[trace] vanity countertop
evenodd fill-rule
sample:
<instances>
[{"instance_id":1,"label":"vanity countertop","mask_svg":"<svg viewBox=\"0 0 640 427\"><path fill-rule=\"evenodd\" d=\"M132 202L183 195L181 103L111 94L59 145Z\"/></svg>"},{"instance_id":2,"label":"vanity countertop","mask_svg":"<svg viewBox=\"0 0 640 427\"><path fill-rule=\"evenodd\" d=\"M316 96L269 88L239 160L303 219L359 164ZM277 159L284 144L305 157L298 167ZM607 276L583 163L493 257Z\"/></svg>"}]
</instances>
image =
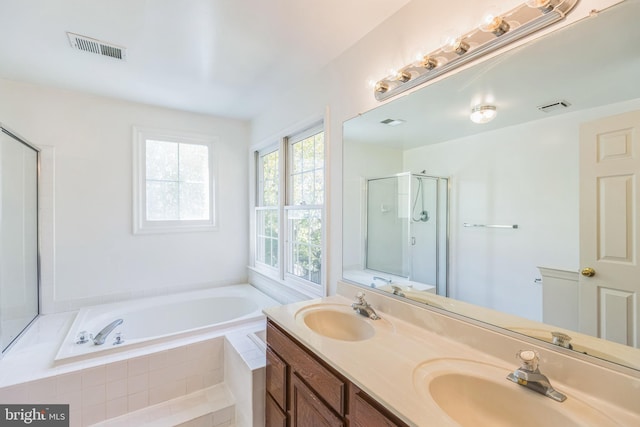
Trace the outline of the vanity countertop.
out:
<instances>
[{"instance_id":1,"label":"vanity countertop","mask_svg":"<svg viewBox=\"0 0 640 427\"><path fill-rule=\"evenodd\" d=\"M516 393L530 393L530 399L547 399L552 402L541 401L542 405L562 405L562 410L580 410L575 405L582 402L614 421L610 425L633 425L640 421L639 415L617 407L608 402L585 394L549 376L552 386L570 396L564 403L558 403L515 384L509 383L505 376L519 366L515 356L512 364L454 340L381 311L373 304L382 319L372 320L358 315L350 308L352 301L341 295L267 308L264 312L268 317L345 377L381 403L400 418L411 425L422 426L432 425L443 426L454 426L459 425L444 412L430 395L426 383L431 365L452 372L464 371L463 364L474 363L489 366L492 372L504 377L504 381ZM358 341L345 341L326 337L305 326L304 313L319 309L337 310L357 316L372 326L375 331L373 337ZM544 357L541 359L540 370L545 373ZM522 343L524 349L528 343Z\"/></svg>"}]
</instances>

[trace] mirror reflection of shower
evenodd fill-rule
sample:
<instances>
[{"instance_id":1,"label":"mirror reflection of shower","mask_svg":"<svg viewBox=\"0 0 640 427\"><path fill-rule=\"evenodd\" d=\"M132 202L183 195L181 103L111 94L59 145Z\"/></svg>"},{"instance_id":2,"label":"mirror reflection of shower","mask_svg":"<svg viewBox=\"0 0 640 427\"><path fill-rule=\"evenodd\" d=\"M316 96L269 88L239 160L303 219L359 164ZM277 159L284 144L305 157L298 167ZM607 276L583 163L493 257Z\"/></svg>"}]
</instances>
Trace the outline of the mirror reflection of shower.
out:
<instances>
[{"instance_id":1,"label":"mirror reflection of shower","mask_svg":"<svg viewBox=\"0 0 640 427\"><path fill-rule=\"evenodd\" d=\"M424 190L421 178L416 177L417 181L417 189L415 193L415 197L411 211L411 217L414 222L426 222L430 219L428 211L425 208L425 199ZM418 202L418 198L420 198L421 204L421 210L418 211L418 214L416 218L416 210ZM427 172L424 170L420 173L424 174Z\"/></svg>"},{"instance_id":2,"label":"mirror reflection of shower","mask_svg":"<svg viewBox=\"0 0 640 427\"><path fill-rule=\"evenodd\" d=\"M410 288L415 284L415 290L428 290L443 295L447 295L447 238L448 216L448 178L429 176L424 171L420 174L404 173L392 176L366 179L366 198L367 202L366 219L365 269L370 271L384 273L390 278L396 277L407 279L403 282Z\"/></svg>"}]
</instances>

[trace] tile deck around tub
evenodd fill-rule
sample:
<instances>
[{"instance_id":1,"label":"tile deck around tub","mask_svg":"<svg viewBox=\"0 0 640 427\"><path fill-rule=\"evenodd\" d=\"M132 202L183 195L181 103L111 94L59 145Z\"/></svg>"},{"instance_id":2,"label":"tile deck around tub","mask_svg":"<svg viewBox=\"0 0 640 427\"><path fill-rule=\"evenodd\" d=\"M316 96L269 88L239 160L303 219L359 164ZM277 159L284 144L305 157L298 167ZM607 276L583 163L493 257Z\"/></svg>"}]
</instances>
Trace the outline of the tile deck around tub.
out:
<instances>
[{"instance_id":1,"label":"tile deck around tub","mask_svg":"<svg viewBox=\"0 0 640 427\"><path fill-rule=\"evenodd\" d=\"M144 426L165 427L172 427L176 426L189 427L203 426L226 427L233 425L234 419L234 398L225 384L219 384L214 386L174 399L98 423L92 425L96 427L140 427Z\"/></svg>"}]
</instances>

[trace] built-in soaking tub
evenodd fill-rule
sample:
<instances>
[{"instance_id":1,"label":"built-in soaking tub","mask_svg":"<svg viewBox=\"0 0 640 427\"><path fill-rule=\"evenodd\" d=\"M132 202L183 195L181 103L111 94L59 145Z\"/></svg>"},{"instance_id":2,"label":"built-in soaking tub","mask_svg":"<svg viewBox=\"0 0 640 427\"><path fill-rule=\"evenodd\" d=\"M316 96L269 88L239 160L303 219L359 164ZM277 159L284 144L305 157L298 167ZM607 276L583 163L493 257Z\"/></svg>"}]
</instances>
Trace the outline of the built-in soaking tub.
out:
<instances>
[{"instance_id":1,"label":"built-in soaking tub","mask_svg":"<svg viewBox=\"0 0 640 427\"><path fill-rule=\"evenodd\" d=\"M416 291L422 291L436 293L436 286L428 284L412 281L406 278L386 273L379 272L372 270L364 269L366 270L347 270L343 271L343 277L348 280L368 286L372 288L381 288L386 287L388 288L390 283L398 286Z\"/></svg>"},{"instance_id":2,"label":"built-in soaking tub","mask_svg":"<svg viewBox=\"0 0 640 427\"><path fill-rule=\"evenodd\" d=\"M79 360L135 348L146 345L224 330L264 318L262 308L279 304L277 302L250 285L235 285L208 289L88 307L80 310L61 345L55 359L57 363ZM112 330L101 345L96 345L93 340L106 326L120 319L121 323ZM83 338L87 340L83 343L78 343Z\"/></svg>"}]
</instances>

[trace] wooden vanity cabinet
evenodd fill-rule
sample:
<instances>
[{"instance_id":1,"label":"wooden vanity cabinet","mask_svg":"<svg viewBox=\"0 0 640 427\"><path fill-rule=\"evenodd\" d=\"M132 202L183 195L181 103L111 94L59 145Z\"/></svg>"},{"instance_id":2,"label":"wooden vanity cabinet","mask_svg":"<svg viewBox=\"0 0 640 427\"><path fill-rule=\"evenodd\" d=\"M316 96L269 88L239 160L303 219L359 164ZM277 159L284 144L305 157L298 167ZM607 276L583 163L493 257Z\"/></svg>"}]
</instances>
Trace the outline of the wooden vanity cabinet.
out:
<instances>
[{"instance_id":1,"label":"wooden vanity cabinet","mask_svg":"<svg viewBox=\"0 0 640 427\"><path fill-rule=\"evenodd\" d=\"M265 408L266 426L292 427L325 426L329 427L352 426L366 427L407 426L385 408L321 360L305 347L281 329L269 319L267 325L266 403Z\"/></svg>"},{"instance_id":2,"label":"wooden vanity cabinet","mask_svg":"<svg viewBox=\"0 0 640 427\"><path fill-rule=\"evenodd\" d=\"M349 419L351 427L368 427L372 426L381 427L388 427L403 426L407 425L391 414L372 398L352 383L350 387L349 408Z\"/></svg>"}]
</instances>

